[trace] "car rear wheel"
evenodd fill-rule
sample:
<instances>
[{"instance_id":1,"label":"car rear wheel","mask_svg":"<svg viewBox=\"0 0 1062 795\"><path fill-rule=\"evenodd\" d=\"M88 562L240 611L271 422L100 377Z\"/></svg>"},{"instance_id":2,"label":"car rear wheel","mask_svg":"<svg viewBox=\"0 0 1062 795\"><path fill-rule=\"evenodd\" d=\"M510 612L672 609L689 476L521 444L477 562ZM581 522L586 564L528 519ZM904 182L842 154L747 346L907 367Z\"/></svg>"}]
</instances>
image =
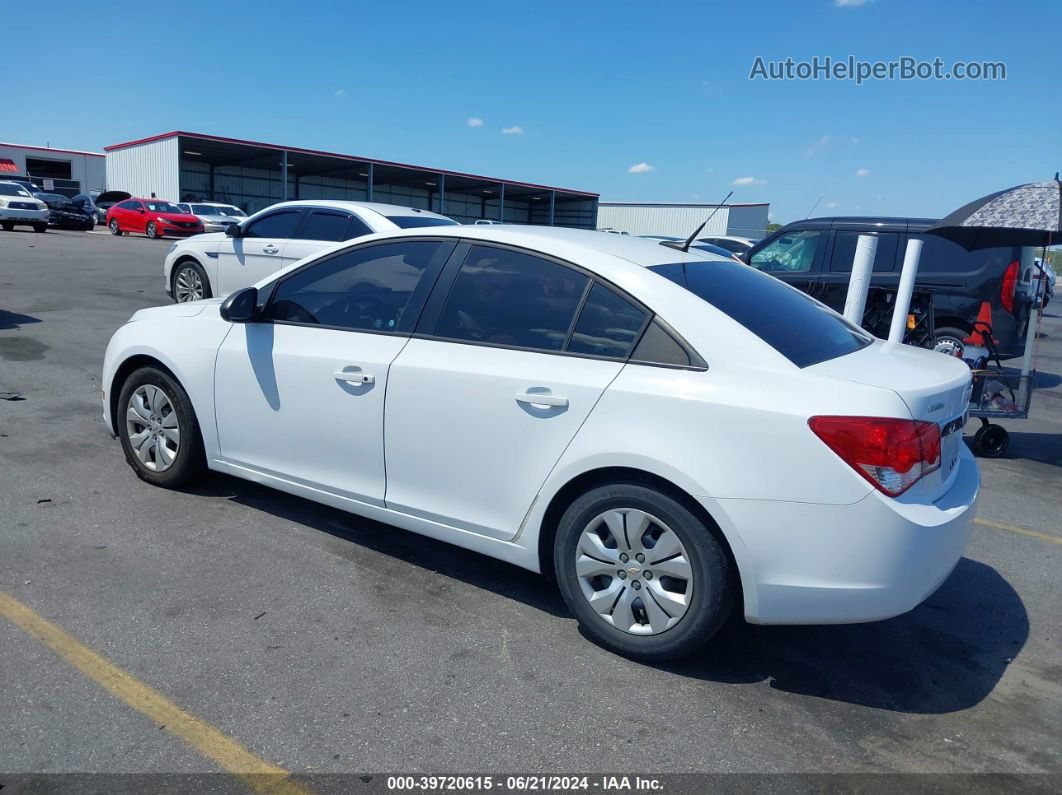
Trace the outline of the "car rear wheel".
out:
<instances>
[{"instance_id":1,"label":"car rear wheel","mask_svg":"<svg viewBox=\"0 0 1062 795\"><path fill-rule=\"evenodd\" d=\"M112 219L109 224L109 229L112 235L117 236L121 236L122 232L116 219Z\"/></svg>"},{"instance_id":2,"label":"car rear wheel","mask_svg":"<svg viewBox=\"0 0 1062 795\"><path fill-rule=\"evenodd\" d=\"M0 227L5 231L12 231L14 227L14 223L4 222L0 223Z\"/></svg>"},{"instance_id":3,"label":"car rear wheel","mask_svg":"<svg viewBox=\"0 0 1062 795\"><path fill-rule=\"evenodd\" d=\"M554 564L561 595L587 635L597 643L624 656L647 661L664 661L690 654L709 640L731 613L733 605L733 575L729 557L712 531L683 504L663 492L635 483L615 483L594 488L575 499L560 521L554 547Z\"/></svg>"},{"instance_id":4,"label":"car rear wheel","mask_svg":"<svg viewBox=\"0 0 1062 795\"><path fill-rule=\"evenodd\" d=\"M48 228L47 224L33 224L33 230L37 233L46 233Z\"/></svg>"},{"instance_id":5,"label":"car rear wheel","mask_svg":"<svg viewBox=\"0 0 1062 795\"><path fill-rule=\"evenodd\" d=\"M153 239L157 239L161 237L155 222L149 222L146 227L146 234L149 238Z\"/></svg>"},{"instance_id":6,"label":"car rear wheel","mask_svg":"<svg viewBox=\"0 0 1062 795\"><path fill-rule=\"evenodd\" d=\"M964 339L970 335L958 328L952 327L942 327L936 329L933 346L933 350L953 356L962 357L965 350L965 346Z\"/></svg>"},{"instance_id":7,"label":"car rear wheel","mask_svg":"<svg viewBox=\"0 0 1062 795\"><path fill-rule=\"evenodd\" d=\"M142 480L166 488L176 488L191 484L206 472L205 455L197 419L187 394L177 381L163 371L152 366L135 370L126 380L120 392L116 425L127 462Z\"/></svg>"},{"instance_id":8,"label":"car rear wheel","mask_svg":"<svg viewBox=\"0 0 1062 795\"><path fill-rule=\"evenodd\" d=\"M210 298L212 294L207 276L199 264L190 261L178 264L173 277L173 295L176 302L181 303L206 298Z\"/></svg>"}]
</instances>

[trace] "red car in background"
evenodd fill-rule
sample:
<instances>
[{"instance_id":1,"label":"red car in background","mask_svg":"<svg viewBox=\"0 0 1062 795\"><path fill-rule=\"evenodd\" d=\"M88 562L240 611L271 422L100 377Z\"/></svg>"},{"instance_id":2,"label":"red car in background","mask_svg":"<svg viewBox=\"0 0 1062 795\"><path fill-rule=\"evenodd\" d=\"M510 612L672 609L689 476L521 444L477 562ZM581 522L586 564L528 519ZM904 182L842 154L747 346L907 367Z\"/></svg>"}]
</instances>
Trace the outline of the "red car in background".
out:
<instances>
[{"instance_id":1,"label":"red car in background","mask_svg":"<svg viewBox=\"0 0 1062 795\"><path fill-rule=\"evenodd\" d=\"M106 221L110 232L116 236L129 232L143 233L154 239L170 236L187 237L205 232L203 224L196 216L182 212L178 207L166 200L131 198L112 206L107 212Z\"/></svg>"}]
</instances>

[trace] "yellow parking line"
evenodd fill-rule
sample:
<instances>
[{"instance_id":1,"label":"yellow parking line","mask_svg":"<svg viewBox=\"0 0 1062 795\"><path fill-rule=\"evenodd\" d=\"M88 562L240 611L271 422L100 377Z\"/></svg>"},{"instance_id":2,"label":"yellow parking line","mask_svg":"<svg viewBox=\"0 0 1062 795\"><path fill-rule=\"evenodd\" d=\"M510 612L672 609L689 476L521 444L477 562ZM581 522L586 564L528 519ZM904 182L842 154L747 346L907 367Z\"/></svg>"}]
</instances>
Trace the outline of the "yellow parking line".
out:
<instances>
[{"instance_id":1,"label":"yellow parking line","mask_svg":"<svg viewBox=\"0 0 1062 795\"><path fill-rule=\"evenodd\" d=\"M980 525L1027 536L1051 543L1062 544L1062 537L1043 533L1013 525L979 518L975 518L974 522Z\"/></svg>"},{"instance_id":2,"label":"yellow parking line","mask_svg":"<svg viewBox=\"0 0 1062 795\"><path fill-rule=\"evenodd\" d=\"M272 795L302 795L310 791L289 779L290 772L259 757L228 736L182 709L159 692L141 682L28 607L0 590L0 614L54 651L68 663L128 705L150 718L153 722L185 742L202 755L215 761L223 770L240 778L256 792Z\"/></svg>"}]
</instances>

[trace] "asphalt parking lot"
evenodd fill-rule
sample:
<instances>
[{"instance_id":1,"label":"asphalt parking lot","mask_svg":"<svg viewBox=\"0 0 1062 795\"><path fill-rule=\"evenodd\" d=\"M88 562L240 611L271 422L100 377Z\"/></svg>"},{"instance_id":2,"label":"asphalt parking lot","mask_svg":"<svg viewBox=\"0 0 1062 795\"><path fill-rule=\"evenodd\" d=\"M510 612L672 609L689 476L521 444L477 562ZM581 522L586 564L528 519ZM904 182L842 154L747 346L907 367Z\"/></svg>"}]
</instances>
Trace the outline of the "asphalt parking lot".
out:
<instances>
[{"instance_id":1,"label":"asphalt parking lot","mask_svg":"<svg viewBox=\"0 0 1062 795\"><path fill-rule=\"evenodd\" d=\"M294 773L369 772L959 772L1062 773L1062 517L1062 316L1048 308L1038 362L1043 377L1029 421L1006 423L1013 435L1008 458L982 461L983 490L972 542L952 577L925 604L908 614L879 624L814 628L729 626L713 647L683 663L652 667L613 656L584 639L547 581L502 563L218 474L191 493L152 488L135 477L100 420L99 379L104 349L111 332L140 307L164 303L161 272L167 241L71 232L0 232L0 392L22 393L22 400L0 400L0 596L6 595L264 761ZM0 610L0 772L213 772L220 763L91 676Z\"/></svg>"}]
</instances>

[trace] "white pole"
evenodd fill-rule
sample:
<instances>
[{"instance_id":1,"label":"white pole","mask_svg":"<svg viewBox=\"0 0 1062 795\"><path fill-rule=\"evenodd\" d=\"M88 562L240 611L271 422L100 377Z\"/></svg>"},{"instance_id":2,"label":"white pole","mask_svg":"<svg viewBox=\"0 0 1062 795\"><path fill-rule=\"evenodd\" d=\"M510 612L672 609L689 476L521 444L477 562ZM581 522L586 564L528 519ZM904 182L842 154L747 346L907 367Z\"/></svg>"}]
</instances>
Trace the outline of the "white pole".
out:
<instances>
[{"instance_id":1,"label":"white pole","mask_svg":"<svg viewBox=\"0 0 1062 795\"><path fill-rule=\"evenodd\" d=\"M901 343L903 339L911 302L924 241L913 237L908 240L894 306L888 340L890 342Z\"/></svg>"},{"instance_id":2,"label":"white pole","mask_svg":"<svg viewBox=\"0 0 1062 795\"><path fill-rule=\"evenodd\" d=\"M860 234L857 241L847 296L843 316L857 326L861 326L875 257L878 240L876 236Z\"/></svg>"},{"instance_id":3,"label":"white pole","mask_svg":"<svg viewBox=\"0 0 1062 795\"><path fill-rule=\"evenodd\" d=\"M1046 284L1043 284L1043 293L1034 286L1029 314L1022 364L1018 401L1019 408L1024 409L1029 386L1029 381L1028 377L1032 368L1032 362L1036 343L1039 320L1039 312L1042 299L1046 292ZM1036 251L1031 247L1023 247L1022 252L1022 270L1027 262L1031 265ZM1046 260L1046 246L1043 253ZM1046 277L1041 277L1042 282Z\"/></svg>"}]
</instances>

